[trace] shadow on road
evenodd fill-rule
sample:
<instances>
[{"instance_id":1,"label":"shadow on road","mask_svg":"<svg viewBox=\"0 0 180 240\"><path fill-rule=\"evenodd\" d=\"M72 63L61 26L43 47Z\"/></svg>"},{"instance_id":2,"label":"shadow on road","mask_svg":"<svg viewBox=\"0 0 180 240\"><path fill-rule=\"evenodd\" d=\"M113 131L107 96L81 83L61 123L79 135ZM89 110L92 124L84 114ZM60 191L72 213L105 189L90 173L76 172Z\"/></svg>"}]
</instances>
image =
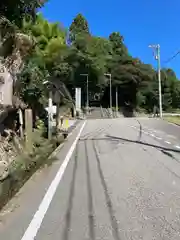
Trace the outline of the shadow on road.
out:
<instances>
[{"instance_id":1,"label":"shadow on road","mask_svg":"<svg viewBox=\"0 0 180 240\"><path fill-rule=\"evenodd\" d=\"M114 239L116 240L120 240L120 238L118 230L118 226L117 222L113 208L112 202L108 192L108 188L106 183L105 180L102 169L98 153L95 145L95 141L93 141L93 147L96 157L98 169L99 174L102 186L103 186L104 194L105 194L106 204L108 208L108 210L110 217L112 227L112 231Z\"/></svg>"},{"instance_id":2,"label":"shadow on road","mask_svg":"<svg viewBox=\"0 0 180 240\"><path fill-rule=\"evenodd\" d=\"M130 118L135 117L134 111L132 107L131 106L127 106L122 108L122 113L124 117L126 117Z\"/></svg>"},{"instance_id":3,"label":"shadow on road","mask_svg":"<svg viewBox=\"0 0 180 240\"><path fill-rule=\"evenodd\" d=\"M137 140L132 140L124 138L114 136L108 135L106 135L106 137L111 139L125 141L129 142L143 145L153 147L158 149L162 149L166 151L170 151L180 153L180 150L179 150L172 148L167 148L159 145L151 144ZM96 140L98 140L97 138Z\"/></svg>"},{"instance_id":4,"label":"shadow on road","mask_svg":"<svg viewBox=\"0 0 180 240\"><path fill-rule=\"evenodd\" d=\"M75 184L77 168L78 151L78 144L76 147L75 153L75 157L73 169L73 173L71 182L70 187L70 191L68 203L67 210L65 217L65 226L63 234L63 238L61 239L65 240L68 240L69 238L69 233L71 226L71 216L73 204L74 193L75 189Z\"/></svg>"},{"instance_id":5,"label":"shadow on road","mask_svg":"<svg viewBox=\"0 0 180 240\"><path fill-rule=\"evenodd\" d=\"M87 182L87 186L88 202L88 214L89 228L89 232L90 238L91 240L95 240L96 239L95 236L95 222L94 217L93 200L92 194L91 177L89 163L89 159L88 155L87 144L88 143L84 142L85 147L86 163L86 168Z\"/></svg>"}]
</instances>

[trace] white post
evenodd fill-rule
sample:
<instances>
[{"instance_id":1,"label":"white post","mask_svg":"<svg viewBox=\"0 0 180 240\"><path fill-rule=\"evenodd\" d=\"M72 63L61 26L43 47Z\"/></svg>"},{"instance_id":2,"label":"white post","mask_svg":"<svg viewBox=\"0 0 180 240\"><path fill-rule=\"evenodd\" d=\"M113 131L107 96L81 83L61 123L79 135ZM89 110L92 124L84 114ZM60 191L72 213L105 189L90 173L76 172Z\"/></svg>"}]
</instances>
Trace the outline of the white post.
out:
<instances>
[{"instance_id":1,"label":"white post","mask_svg":"<svg viewBox=\"0 0 180 240\"><path fill-rule=\"evenodd\" d=\"M22 110L19 108L18 112L19 116L20 130L19 128L20 132L20 137L23 138L24 137L23 132L23 117Z\"/></svg>"},{"instance_id":2,"label":"white post","mask_svg":"<svg viewBox=\"0 0 180 240\"><path fill-rule=\"evenodd\" d=\"M48 107L48 139L50 140L52 136L52 91L49 91Z\"/></svg>"}]
</instances>

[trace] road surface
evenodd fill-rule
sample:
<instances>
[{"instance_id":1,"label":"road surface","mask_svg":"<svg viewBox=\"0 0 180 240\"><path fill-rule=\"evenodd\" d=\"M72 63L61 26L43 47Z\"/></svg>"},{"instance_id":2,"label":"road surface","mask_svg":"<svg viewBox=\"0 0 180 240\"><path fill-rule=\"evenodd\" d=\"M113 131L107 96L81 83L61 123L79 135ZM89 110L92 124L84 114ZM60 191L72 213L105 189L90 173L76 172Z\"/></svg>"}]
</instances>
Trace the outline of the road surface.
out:
<instances>
[{"instance_id":1,"label":"road surface","mask_svg":"<svg viewBox=\"0 0 180 240\"><path fill-rule=\"evenodd\" d=\"M0 216L0 239L17 240L87 240L97 240L101 239L116 240L151 240L155 239L170 240L180 240L180 128L161 120L142 118L122 118L120 119L103 119L82 121L77 127L57 156L58 160L51 166L40 171L31 178L24 186L19 193L3 210Z\"/></svg>"}]
</instances>

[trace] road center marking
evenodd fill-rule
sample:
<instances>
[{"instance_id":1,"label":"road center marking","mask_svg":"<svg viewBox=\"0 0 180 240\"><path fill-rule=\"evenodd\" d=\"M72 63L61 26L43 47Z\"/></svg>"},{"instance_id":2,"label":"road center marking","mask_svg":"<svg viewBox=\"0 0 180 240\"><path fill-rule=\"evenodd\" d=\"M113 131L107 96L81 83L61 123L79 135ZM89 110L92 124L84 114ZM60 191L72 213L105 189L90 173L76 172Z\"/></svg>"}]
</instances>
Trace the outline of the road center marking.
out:
<instances>
[{"instance_id":1,"label":"road center marking","mask_svg":"<svg viewBox=\"0 0 180 240\"><path fill-rule=\"evenodd\" d=\"M170 144L172 143L168 141L164 141L166 142L165 143Z\"/></svg>"},{"instance_id":2,"label":"road center marking","mask_svg":"<svg viewBox=\"0 0 180 240\"><path fill-rule=\"evenodd\" d=\"M176 145L175 147L179 149L180 149L180 146Z\"/></svg>"},{"instance_id":3,"label":"road center marking","mask_svg":"<svg viewBox=\"0 0 180 240\"><path fill-rule=\"evenodd\" d=\"M39 207L30 223L21 240L34 240L41 225L45 215L49 207L55 193L60 182L68 164L76 146L82 132L85 126L86 122L87 121L85 121L80 129L80 130L76 138L70 148L66 156L57 173L51 184L48 189L42 201L39 206Z\"/></svg>"}]
</instances>

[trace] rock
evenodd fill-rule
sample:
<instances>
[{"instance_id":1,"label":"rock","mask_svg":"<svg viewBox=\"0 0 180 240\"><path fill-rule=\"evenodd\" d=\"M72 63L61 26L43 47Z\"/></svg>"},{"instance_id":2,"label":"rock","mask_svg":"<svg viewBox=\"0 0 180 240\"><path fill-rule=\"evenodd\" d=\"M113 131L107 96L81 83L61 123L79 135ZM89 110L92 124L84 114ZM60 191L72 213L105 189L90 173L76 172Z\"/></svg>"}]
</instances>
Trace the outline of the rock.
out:
<instances>
[{"instance_id":1,"label":"rock","mask_svg":"<svg viewBox=\"0 0 180 240\"><path fill-rule=\"evenodd\" d=\"M5 161L0 161L0 181L1 181L7 178L9 174L9 172L8 163Z\"/></svg>"},{"instance_id":2,"label":"rock","mask_svg":"<svg viewBox=\"0 0 180 240\"><path fill-rule=\"evenodd\" d=\"M1 144L0 149L0 162L4 161L5 162L9 161L8 160L7 155L4 149L4 143L3 145L1 141L0 144Z\"/></svg>"}]
</instances>

